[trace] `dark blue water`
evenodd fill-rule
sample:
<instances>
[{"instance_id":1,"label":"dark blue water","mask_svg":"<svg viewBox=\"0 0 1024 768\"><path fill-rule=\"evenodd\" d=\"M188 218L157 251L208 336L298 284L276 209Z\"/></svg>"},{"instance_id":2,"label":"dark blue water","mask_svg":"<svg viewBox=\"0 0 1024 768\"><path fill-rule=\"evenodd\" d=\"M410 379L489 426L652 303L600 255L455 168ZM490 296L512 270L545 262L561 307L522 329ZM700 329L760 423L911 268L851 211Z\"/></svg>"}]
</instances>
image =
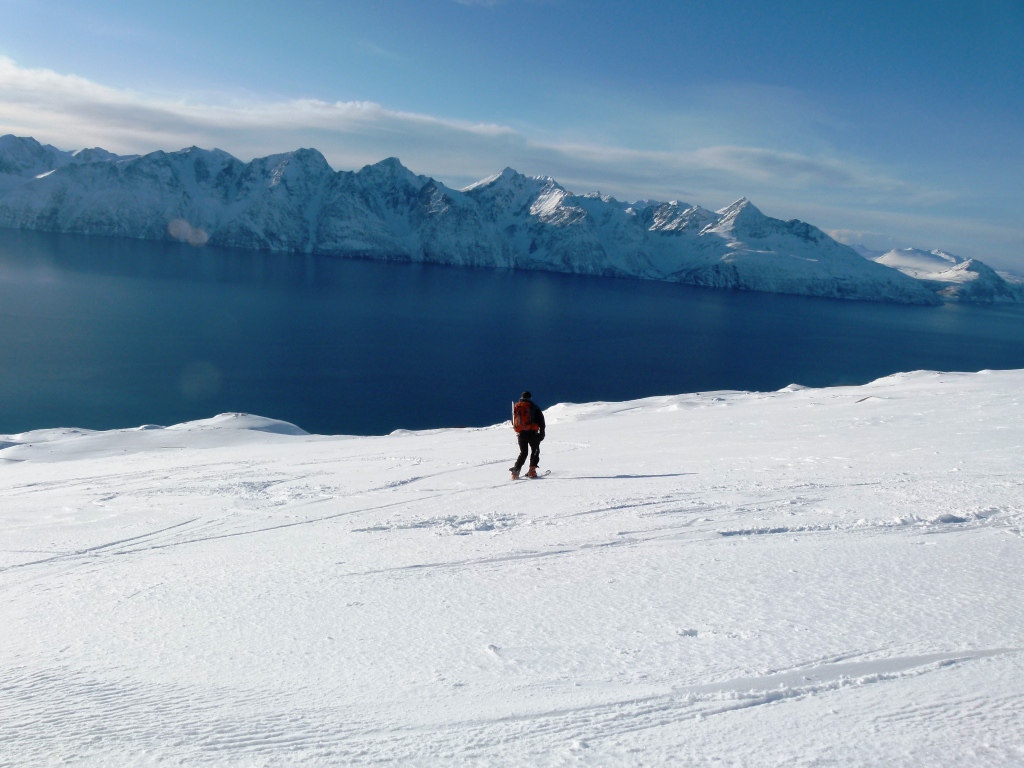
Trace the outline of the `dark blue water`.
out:
<instances>
[{"instance_id":1,"label":"dark blue water","mask_svg":"<svg viewBox=\"0 0 1024 768\"><path fill-rule=\"evenodd\" d=\"M947 370L1024 367L1024 309L1018 306L929 308L710 290L650 282L348 260L6 230L0 229L0 434L60 425L103 429L153 423L170 424L227 411L245 411L287 420L313 432L374 434L396 429L489 424L508 418L509 402L529 387L542 407L560 401L619 400L651 395L722 389L774 390L793 382L814 386L862 383L896 371L924 368Z\"/></svg>"}]
</instances>

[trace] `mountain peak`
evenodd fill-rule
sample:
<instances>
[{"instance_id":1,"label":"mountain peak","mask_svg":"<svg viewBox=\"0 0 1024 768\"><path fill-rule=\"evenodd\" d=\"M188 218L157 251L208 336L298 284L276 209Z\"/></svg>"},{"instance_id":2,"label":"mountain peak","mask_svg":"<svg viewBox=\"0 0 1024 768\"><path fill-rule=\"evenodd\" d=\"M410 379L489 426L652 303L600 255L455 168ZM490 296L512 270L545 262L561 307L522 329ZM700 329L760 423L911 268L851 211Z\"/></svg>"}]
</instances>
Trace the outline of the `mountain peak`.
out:
<instances>
[{"instance_id":1,"label":"mountain peak","mask_svg":"<svg viewBox=\"0 0 1024 768\"><path fill-rule=\"evenodd\" d=\"M487 177L465 187L460 191L467 192L494 186L507 186L512 183L527 178L511 167L505 167L501 172Z\"/></svg>"},{"instance_id":2,"label":"mountain peak","mask_svg":"<svg viewBox=\"0 0 1024 768\"><path fill-rule=\"evenodd\" d=\"M327 161L325 156L318 150L314 148L300 148L287 154L288 160L294 160L304 165L310 165L315 166L319 169L331 169ZM402 165L395 158L395 162L400 166Z\"/></svg>"},{"instance_id":3,"label":"mountain peak","mask_svg":"<svg viewBox=\"0 0 1024 768\"><path fill-rule=\"evenodd\" d=\"M629 207L637 211L640 211L648 209L657 208L663 205L667 205L679 207L678 201L670 201L667 203L651 199L642 199L640 200L636 200L628 204Z\"/></svg>"},{"instance_id":4,"label":"mountain peak","mask_svg":"<svg viewBox=\"0 0 1024 768\"><path fill-rule=\"evenodd\" d=\"M57 149L51 145L44 145L31 137L22 137L8 134L0 137L0 174L26 178L34 178L45 172L51 171L72 161L71 153Z\"/></svg>"},{"instance_id":5,"label":"mountain peak","mask_svg":"<svg viewBox=\"0 0 1024 768\"><path fill-rule=\"evenodd\" d=\"M394 183L404 182L420 190L427 181L425 177L418 176L406 167L402 163L397 157L389 157L376 163L365 166L356 173L368 179L384 179Z\"/></svg>"},{"instance_id":6,"label":"mountain peak","mask_svg":"<svg viewBox=\"0 0 1024 768\"><path fill-rule=\"evenodd\" d=\"M166 152L159 150L143 155L138 159L143 160L151 157L156 158L168 157L173 158L188 158L205 160L214 159L221 161L228 161L236 159L229 153L218 148L208 150L194 145L174 152Z\"/></svg>"},{"instance_id":7,"label":"mountain peak","mask_svg":"<svg viewBox=\"0 0 1024 768\"><path fill-rule=\"evenodd\" d=\"M987 265L976 259L967 259L956 264L946 271L947 274L951 272L970 272L991 280L1001 280L997 273Z\"/></svg>"},{"instance_id":8,"label":"mountain peak","mask_svg":"<svg viewBox=\"0 0 1024 768\"><path fill-rule=\"evenodd\" d=\"M746 198L742 197L730 205L717 211L716 214L720 217L718 222L709 226L716 232L733 236L744 234L756 234L768 218Z\"/></svg>"},{"instance_id":9,"label":"mountain peak","mask_svg":"<svg viewBox=\"0 0 1024 768\"><path fill-rule=\"evenodd\" d=\"M406 174L410 176L414 177L411 171L405 167L399 158L393 156L363 167L360 172L369 172L375 175L384 175L394 177Z\"/></svg>"},{"instance_id":10,"label":"mountain peak","mask_svg":"<svg viewBox=\"0 0 1024 768\"><path fill-rule=\"evenodd\" d=\"M99 147L85 148L76 151L72 154L76 161L81 162L105 162L120 159L120 156Z\"/></svg>"},{"instance_id":11,"label":"mountain peak","mask_svg":"<svg viewBox=\"0 0 1024 768\"><path fill-rule=\"evenodd\" d=\"M724 218L737 217L741 215L763 217L764 215L747 197L742 197L729 205L715 212Z\"/></svg>"},{"instance_id":12,"label":"mountain peak","mask_svg":"<svg viewBox=\"0 0 1024 768\"><path fill-rule=\"evenodd\" d=\"M13 134L7 134L0 137L0 148L5 148L11 146L26 146L34 148L42 148L42 145L34 137L20 137Z\"/></svg>"}]
</instances>

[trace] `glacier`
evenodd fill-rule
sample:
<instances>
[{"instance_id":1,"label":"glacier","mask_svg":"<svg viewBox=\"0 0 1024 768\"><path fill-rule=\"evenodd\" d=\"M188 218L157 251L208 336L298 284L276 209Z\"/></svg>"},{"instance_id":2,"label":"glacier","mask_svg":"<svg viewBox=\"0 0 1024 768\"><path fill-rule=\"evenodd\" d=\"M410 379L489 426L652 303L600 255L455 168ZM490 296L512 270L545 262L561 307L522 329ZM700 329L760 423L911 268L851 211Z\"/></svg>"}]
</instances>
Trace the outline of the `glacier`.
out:
<instances>
[{"instance_id":1,"label":"glacier","mask_svg":"<svg viewBox=\"0 0 1024 768\"><path fill-rule=\"evenodd\" d=\"M466 266L548 270L567 273L669 281L709 287L929 305L942 303L933 286L886 265L870 261L809 223L768 217L744 197L718 212L680 201L624 202L600 193L574 194L550 177L527 177L510 168L459 191L409 170L393 157L355 171L335 171L317 149L302 149L243 162L226 152L193 147L173 152L156 151L140 156L120 156L95 148L71 154L25 137L0 137L0 227L147 239L184 240L194 244Z\"/></svg>"}]
</instances>

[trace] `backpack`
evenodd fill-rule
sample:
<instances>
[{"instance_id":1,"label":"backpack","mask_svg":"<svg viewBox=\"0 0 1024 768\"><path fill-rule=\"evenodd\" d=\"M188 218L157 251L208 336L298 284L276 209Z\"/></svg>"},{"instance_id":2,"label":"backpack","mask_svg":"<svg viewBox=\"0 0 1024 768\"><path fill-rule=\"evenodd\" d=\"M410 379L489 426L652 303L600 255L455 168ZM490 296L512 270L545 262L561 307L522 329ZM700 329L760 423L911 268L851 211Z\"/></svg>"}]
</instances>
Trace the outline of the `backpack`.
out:
<instances>
[{"instance_id":1,"label":"backpack","mask_svg":"<svg viewBox=\"0 0 1024 768\"><path fill-rule=\"evenodd\" d=\"M513 403L512 416L512 425L515 432L519 433L530 430L539 431L539 425L535 424L532 418L532 411L533 405L530 401L520 401Z\"/></svg>"}]
</instances>

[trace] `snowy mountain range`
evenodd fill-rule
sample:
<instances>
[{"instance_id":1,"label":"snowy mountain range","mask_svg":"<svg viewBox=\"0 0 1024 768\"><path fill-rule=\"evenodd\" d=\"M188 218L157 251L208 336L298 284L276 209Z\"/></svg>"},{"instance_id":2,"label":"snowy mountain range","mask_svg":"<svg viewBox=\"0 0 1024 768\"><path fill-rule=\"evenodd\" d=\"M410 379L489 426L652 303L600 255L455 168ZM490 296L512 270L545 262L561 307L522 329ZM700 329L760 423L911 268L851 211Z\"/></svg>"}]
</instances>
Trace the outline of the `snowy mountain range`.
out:
<instances>
[{"instance_id":1,"label":"snowy mountain range","mask_svg":"<svg viewBox=\"0 0 1024 768\"><path fill-rule=\"evenodd\" d=\"M624 202L596 193L575 195L549 177L527 177L509 168L460 191L409 170L393 157L353 172L334 171L316 149L303 149L243 162L223 151L193 147L175 152L158 151L141 156L118 156L98 148L66 152L27 137L0 136L0 227L153 239L176 239L198 244L457 265L530 269L671 281L703 286L854 299L937 305L943 298L1001 297L1000 277L976 260L959 269L961 280L922 279L895 264L867 259L808 223L769 218L744 198L717 212L682 202Z\"/></svg>"}]
</instances>

